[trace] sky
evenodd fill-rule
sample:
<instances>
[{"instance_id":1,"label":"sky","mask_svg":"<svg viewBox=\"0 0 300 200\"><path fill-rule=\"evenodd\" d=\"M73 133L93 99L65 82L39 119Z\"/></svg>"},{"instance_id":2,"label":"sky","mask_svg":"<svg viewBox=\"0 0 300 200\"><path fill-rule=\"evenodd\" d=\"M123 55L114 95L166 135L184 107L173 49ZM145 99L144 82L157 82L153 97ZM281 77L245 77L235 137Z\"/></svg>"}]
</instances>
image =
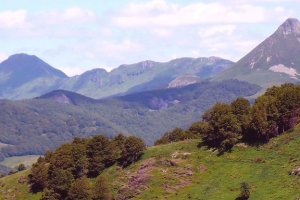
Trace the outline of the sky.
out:
<instances>
[{"instance_id":1,"label":"sky","mask_svg":"<svg viewBox=\"0 0 300 200\"><path fill-rule=\"evenodd\" d=\"M77 75L94 68L104 68L109 71L123 64L129 64L147 60L151 60L164 62L178 57L202 57L215 56L237 61L271 34L289 17L300 19L300 0L222 0L216 1L174 0L59 0L0 0L0 62L6 59L11 55L18 53L25 53L39 57L54 67L60 69L70 76Z\"/></svg>"}]
</instances>

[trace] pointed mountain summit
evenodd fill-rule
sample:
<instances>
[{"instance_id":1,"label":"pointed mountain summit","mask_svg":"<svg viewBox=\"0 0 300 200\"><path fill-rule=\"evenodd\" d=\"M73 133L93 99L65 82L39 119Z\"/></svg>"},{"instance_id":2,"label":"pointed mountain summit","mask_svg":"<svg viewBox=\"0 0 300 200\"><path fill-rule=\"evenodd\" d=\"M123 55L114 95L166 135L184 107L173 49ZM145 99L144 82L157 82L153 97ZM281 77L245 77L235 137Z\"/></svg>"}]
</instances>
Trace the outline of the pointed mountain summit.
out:
<instances>
[{"instance_id":1,"label":"pointed mountain summit","mask_svg":"<svg viewBox=\"0 0 300 200\"><path fill-rule=\"evenodd\" d=\"M30 97L36 93L39 94L47 88L51 89L52 85L59 79L63 79L68 78L63 72L59 70L54 68L36 56L24 54L16 54L11 56L6 60L0 63L0 97L2 96L8 98L19 98L15 95L25 96L24 95ZM14 95L14 91L16 91Z\"/></svg>"},{"instance_id":2,"label":"pointed mountain summit","mask_svg":"<svg viewBox=\"0 0 300 200\"><path fill-rule=\"evenodd\" d=\"M39 77L52 76L62 78L66 78L67 76L61 71L54 68L39 58L33 55L29 55L25 54L21 53L23 54L16 54L11 56L0 64L0 72L5 73L11 73L14 75L24 79L30 79Z\"/></svg>"},{"instance_id":3,"label":"pointed mountain summit","mask_svg":"<svg viewBox=\"0 0 300 200\"><path fill-rule=\"evenodd\" d=\"M269 37L266 39L249 53L235 64L232 68L226 70L215 78L214 80L237 79L261 85L261 86L266 87L273 85L281 84L287 82L296 82L300 81L300 23L297 19L289 18Z\"/></svg>"},{"instance_id":4,"label":"pointed mountain summit","mask_svg":"<svg viewBox=\"0 0 300 200\"><path fill-rule=\"evenodd\" d=\"M287 19L279 28L278 28L276 32L278 34L289 35L293 34L291 35L300 35L300 23L298 19L292 18Z\"/></svg>"}]
</instances>

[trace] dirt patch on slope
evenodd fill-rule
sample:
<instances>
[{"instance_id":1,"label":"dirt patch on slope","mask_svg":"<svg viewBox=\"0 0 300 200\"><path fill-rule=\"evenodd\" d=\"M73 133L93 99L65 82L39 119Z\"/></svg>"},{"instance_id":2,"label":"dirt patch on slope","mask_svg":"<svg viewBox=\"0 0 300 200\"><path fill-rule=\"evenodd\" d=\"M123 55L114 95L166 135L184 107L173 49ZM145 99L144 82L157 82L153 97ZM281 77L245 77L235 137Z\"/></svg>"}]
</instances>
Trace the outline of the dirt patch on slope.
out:
<instances>
[{"instance_id":1,"label":"dirt patch on slope","mask_svg":"<svg viewBox=\"0 0 300 200\"><path fill-rule=\"evenodd\" d=\"M151 172L156 164L156 160L152 158L145 160L141 165L138 170L134 175L129 175L127 184L125 185L120 189L116 198L118 200L125 200L130 199L140 194L140 193L148 188L147 184L151 178Z\"/></svg>"}]
</instances>

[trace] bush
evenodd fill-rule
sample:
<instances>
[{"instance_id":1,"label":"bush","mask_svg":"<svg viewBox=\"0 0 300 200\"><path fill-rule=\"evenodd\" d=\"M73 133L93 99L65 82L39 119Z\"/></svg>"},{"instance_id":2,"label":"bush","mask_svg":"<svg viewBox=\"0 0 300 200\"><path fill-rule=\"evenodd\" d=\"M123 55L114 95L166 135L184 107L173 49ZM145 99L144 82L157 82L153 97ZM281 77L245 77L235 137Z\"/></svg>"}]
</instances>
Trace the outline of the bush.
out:
<instances>
[{"instance_id":1,"label":"bush","mask_svg":"<svg viewBox=\"0 0 300 200\"><path fill-rule=\"evenodd\" d=\"M183 130L180 128L176 128L169 132L165 133L160 139L155 142L155 145L167 144L168 143L181 141L186 139L193 138L193 136L191 136L190 132L187 132Z\"/></svg>"},{"instance_id":2,"label":"bush","mask_svg":"<svg viewBox=\"0 0 300 200\"><path fill-rule=\"evenodd\" d=\"M22 171L26 170L26 166L22 163L17 166L17 171Z\"/></svg>"},{"instance_id":3,"label":"bush","mask_svg":"<svg viewBox=\"0 0 300 200\"><path fill-rule=\"evenodd\" d=\"M241 191L240 194L236 199L237 200L248 200L250 197L250 187L248 183L244 182L242 184L241 182L240 191Z\"/></svg>"}]
</instances>

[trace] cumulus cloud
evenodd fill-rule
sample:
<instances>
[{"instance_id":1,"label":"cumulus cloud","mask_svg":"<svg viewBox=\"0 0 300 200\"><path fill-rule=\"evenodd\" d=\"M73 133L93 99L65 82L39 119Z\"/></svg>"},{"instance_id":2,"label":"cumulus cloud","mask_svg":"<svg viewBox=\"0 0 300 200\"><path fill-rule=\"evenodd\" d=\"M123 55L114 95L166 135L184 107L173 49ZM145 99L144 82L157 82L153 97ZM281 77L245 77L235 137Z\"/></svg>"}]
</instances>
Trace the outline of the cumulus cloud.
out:
<instances>
[{"instance_id":1,"label":"cumulus cloud","mask_svg":"<svg viewBox=\"0 0 300 200\"><path fill-rule=\"evenodd\" d=\"M27 11L25 10L16 10L14 11L0 11L0 28L10 28L8 29L14 28L18 28L26 26L27 22L26 21L27 15Z\"/></svg>"},{"instance_id":2,"label":"cumulus cloud","mask_svg":"<svg viewBox=\"0 0 300 200\"><path fill-rule=\"evenodd\" d=\"M280 18L286 14L286 9L281 10L267 9L263 7L250 4L238 4L234 3L230 4L226 3L192 3L183 5L168 3L164 0L154 0L146 3L132 3L127 7L113 17L113 23L122 27L167 27L212 24L217 24L224 23L228 24L235 23L260 23Z\"/></svg>"},{"instance_id":3,"label":"cumulus cloud","mask_svg":"<svg viewBox=\"0 0 300 200\"><path fill-rule=\"evenodd\" d=\"M32 22L37 21L41 23L48 24L64 24L73 23L77 24L82 23L91 23L96 21L97 17L96 13L92 10L86 9L79 7L71 7L61 11L49 11L43 12L38 14L32 18Z\"/></svg>"},{"instance_id":4,"label":"cumulus cloud","mask_svg":"<svg viewBox=\"0 0 300 200\"><path fill-rule=\"evenodd\" d=\"M230 24L226 25L222 25L207 27L206 28L199 31L199 35L204 38L211 37L219 35L232 35L236 29L236 25Z\"/></svg>"}]
</instances>

